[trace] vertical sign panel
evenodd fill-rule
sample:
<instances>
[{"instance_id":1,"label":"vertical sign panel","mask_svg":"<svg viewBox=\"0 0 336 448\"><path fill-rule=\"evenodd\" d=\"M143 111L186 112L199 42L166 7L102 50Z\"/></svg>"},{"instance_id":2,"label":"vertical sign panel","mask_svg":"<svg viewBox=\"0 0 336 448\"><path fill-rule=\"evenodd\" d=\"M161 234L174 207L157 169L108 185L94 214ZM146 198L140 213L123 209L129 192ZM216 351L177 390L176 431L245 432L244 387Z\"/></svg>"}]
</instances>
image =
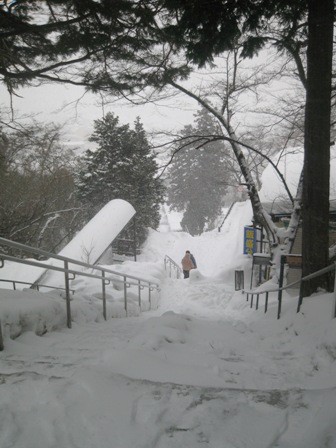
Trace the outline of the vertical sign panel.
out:
<instances>
[{"instance_id":1,"label":"vertical sign panel","mask_svg":"<svg viewBox=\"0 0 336 448\"><path fill-rule=\"evenodd\" d=\"M248 254L252 255L255 251L256 237L256 229L252 227L244 227L244 254Z\"/></svg>"}]
</instances>

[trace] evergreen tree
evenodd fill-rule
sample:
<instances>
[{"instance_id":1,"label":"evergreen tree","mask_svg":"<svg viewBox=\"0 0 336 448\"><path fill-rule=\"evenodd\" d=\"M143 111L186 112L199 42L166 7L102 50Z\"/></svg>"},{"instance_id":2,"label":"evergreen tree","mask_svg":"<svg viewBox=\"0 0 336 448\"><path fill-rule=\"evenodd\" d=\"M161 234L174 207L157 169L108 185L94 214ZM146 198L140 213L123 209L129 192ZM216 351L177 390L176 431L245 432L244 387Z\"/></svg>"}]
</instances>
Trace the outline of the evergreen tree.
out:
<instances>
[{"instance_id":1,"label":"evergreen tree","mask_svg":"<svg viewBox=\"0 0 336 448\"><path fill-rule=\"evenodd\" d=\"M32 81L36 79L57 82L83 85L94 90L101 88L115 92L132 87L127 67L128 60L132 63L137 54L156 44L151 37L155 31L155 4L152 11L148 4L131 0L106 1L86 0L11 0L0 3L0 46L1 50L0 67L0 82L4 83L11 93L21 85L29 84L34 85ZM73 70L66 70L70 65Z\"/></svg>"},{"instance_id":2,"label":"evergreen tree","mask_svg":"<svg viewBox=\"0 0 336 448\"><path fill-rule=\"evenodd\" d=\"M225 161L227 152L222 142L211 142L212 138L218 134L220 130L215 120L205 108L197 112L194 126L187 126L182 130L183 140L183 147L179 148L174 157L170 171L170 184L168 190L168 199L171 209L184 212L181 224L184 229L193 235L201 234L206 227L210 229L214 228L215 222L220 215L223 204L223 198L226 192L230 174L227 169Z\"/></svg>"},{"instance_id":3,"label":"evergreen tree","mask_svg":"<svg viewBox=\"0 0 336 448\"><path fill-rule=\"evenodd\" d=\"M123 199L132 204L136 211L136 217L137 239L139 243L143 242L147 234L147 227L157 228L160 220L159 207L163 200L164 190L162 182L156 177L157 165L145 132L139 118L135 122L133 130L129 125L119 125L119 118L110 112L103 118L94 122L94 131L89 140L97 144L97 149L86 151L82 167L78 175L77 186L78 196L87 207L87 216L90 220L106 203L113 199Z\"/></svg>"}]
</instances>

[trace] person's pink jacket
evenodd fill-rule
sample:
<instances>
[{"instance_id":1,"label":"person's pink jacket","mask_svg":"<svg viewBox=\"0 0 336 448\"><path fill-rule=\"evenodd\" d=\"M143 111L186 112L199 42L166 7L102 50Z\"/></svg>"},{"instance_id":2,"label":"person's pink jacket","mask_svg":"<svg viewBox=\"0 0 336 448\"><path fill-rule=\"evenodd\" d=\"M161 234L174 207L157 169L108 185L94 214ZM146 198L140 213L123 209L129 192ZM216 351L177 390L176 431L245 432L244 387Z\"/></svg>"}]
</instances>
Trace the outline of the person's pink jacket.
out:
<instances>
[{"instance_id":1,"label":"person's pink jacket","mask_svg":"<svg viewBox=\"0 0 336 448\"><path fill-rule=\"evenodd\" d=\"M194 267L189 254L187 254L183 257L182 262L182 266L183 270L188 271L190 271Z\"/></svg>"}]
</instances>

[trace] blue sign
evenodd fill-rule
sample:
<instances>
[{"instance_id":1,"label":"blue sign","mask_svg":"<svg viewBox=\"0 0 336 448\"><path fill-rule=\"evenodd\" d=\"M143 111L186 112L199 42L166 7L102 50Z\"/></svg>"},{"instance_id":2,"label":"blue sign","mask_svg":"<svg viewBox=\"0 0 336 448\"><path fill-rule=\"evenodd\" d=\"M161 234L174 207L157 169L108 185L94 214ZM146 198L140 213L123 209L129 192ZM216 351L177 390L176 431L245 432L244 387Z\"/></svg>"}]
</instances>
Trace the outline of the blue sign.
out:
<instances>
[{"instance_id":1,"label":"blue sign","mask_svg":"<svg viewBox=\"0 0 336 448\"><path fill-rule=\"evenodd\" d=\"M256 241L256 229L253 227L244 227L244 254L248 254L252 255L255 251Z\"/></svg>"}]
</instances>

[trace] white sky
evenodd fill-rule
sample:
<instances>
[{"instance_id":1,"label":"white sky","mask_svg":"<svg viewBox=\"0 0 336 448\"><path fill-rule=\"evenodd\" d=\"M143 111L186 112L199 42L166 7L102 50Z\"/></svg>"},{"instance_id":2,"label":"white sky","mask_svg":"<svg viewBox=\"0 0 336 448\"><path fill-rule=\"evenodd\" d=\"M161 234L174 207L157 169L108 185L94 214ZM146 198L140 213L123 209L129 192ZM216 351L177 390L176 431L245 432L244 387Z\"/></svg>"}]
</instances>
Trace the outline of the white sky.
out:
<instances>
[{"instance_id":1,"label":"white sky","mask_svg":"<svg viewBox=\"0 0 336 448\"><path fill-rule=\"evenodd\" d=\"M104 113L112 112L119 116L121 124L132 124L139 116L147 132L154 132L180 129L187 124L193 121L193 115L198 108L195 102L175 98L163 102L159 105L151 104L134 106L124 100L102 106L101 97L84 91L81 87L53 84L30 88L18 89L18 96L13 96L13 107L17 118L24 115L30 118L34 116L37 121L48 122L53 122L65 125L64 131L66 140L75 146L89 146L88 138L92 134L94 120L101 119ZM10 110L10 98L7 91L2 87L0 87L2 109Z\"/></svg>"},{"instance_id":2,"label":"white sky","mask_svg":"<svg viewBox=\"0 0 336 448\"><path fill-rule=\"evenodd\" d=\"M194 115L200 107L197 102L182 94L158 102L135 106L124 100L102 105L102 96L86 92L82 87L54 83L28 88L17 89L17 96L12 97L14 111L17 119L23 115L29 118L35 117L38 121L64 124L64 140L70 144L85 149L93 144L87 141L93 130L93 120L101 119L108 111L113 112L120 117L120 121L124 124L128 123L132 125L138 115L147 132L175 132L194 121ZM286 77L285 80L274 79L258 88L258 96L254 88L244 90L237 95L233 101L235 125L239 131L243 131L261 121L265 125L270 117L261 118L260 108L279 107L279 101L276 97L287 98L297 89L297 82ZM213 70L196 70L185 84L188 88L194 88L197 94L208 91L208 100L214 104L218 101L213 87L209 89L209 83L222 82L225 64L225 58L217 58L215 61L217 65ZM240 64L238 72L238 85L240 76L245 79L250 72L264 65L264 70L277 70L281 60L272 50L265 50L252 60L246 60ZM4 119L4 112L10 108L10 96L4 87L0 86L2 118Z\"/></svg>"},{"instance_id":3,"label":"white sky","mask_svg":"<svg viewBox=\"0 0 336 448\"><path fill-rule=\"evenodd\" d=\"M296 313L297 291L283 296L283 312L280 320L276 319L277 300L275 295L270 296L269 311L264 315L262 296L259 310L252 309L241 292L234 290L234 269L244 269L245 285L250 283L251 259L242 254L243 227L251 222L251 208L249 203L237 203L220 232L208 232L196 237L175 230L181 217L176 214L164 216L159 231L152 231L138 262L129 261L113 269L161 282L161 293L152 296L153 310L148 310L148 296L143 292L142 311L140 315L135 291L129 288L129 318L124 318L123 292L112 285L107 286L107 321L103 321L100 282L76 278L72 284L76 292L71 302L73 323L72 329L65 328L65 301L55 294L21 291L0 290L0 312L5 339L5 349L0 358L0 448L155 448L311 448L336 447L336 319L332 319L335 302L333 294L319 294L304 301L302 312ZM163 255L167 254L179 263L186 249L192 250L199 268L192 272L189 280L164 278Z\"/></svg>"}]
</instances>

